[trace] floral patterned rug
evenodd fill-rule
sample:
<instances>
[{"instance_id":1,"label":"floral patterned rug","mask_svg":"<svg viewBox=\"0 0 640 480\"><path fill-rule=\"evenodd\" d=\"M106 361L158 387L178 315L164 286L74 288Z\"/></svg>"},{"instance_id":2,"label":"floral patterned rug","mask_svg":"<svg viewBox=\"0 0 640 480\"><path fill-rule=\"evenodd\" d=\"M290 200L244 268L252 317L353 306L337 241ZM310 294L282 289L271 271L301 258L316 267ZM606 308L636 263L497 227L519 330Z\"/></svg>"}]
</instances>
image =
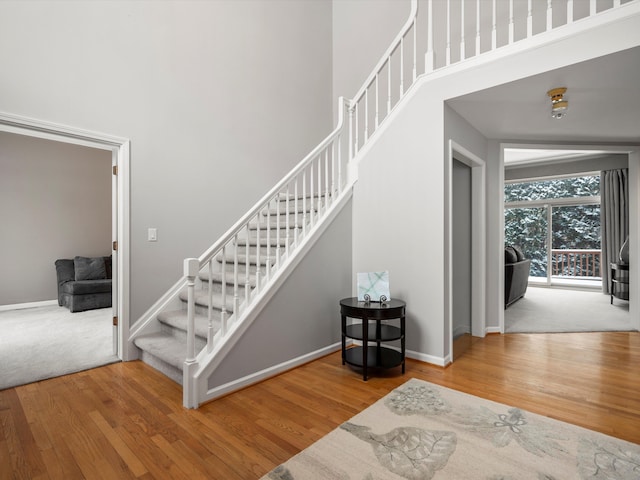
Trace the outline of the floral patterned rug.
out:
<instances>
[{"instance_id":1,"label":"floral patterned rug","mask_svg":"<svg viewBox=\"0 0 640 480\"><path fill-rule=\"evenodd\" d=\"M265 476L263 480L357 479L362 480L419 479L548 480L587 479L640 479L640 446L562 422L418 380L411 379L371 406Z\"/></svg>"}]
</instances>

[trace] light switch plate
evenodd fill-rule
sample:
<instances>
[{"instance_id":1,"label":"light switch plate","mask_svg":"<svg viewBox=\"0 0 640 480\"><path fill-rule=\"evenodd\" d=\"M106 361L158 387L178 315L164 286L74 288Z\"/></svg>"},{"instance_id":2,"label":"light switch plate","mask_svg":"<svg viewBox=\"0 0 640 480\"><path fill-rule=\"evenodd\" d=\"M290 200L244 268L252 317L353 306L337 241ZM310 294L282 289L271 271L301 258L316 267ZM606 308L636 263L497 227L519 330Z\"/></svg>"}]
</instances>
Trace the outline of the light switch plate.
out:
<instances>
[{"instance_id":1,"label":"light switch plate","mask_svg":"<svg viewBox=\"0 0 640 480\"><path fill-rule=\"evenodd\" d=\"M157 229L155 228L149 228L148 231L148 241L153 242L157 241Z\"/></svg>"}]
</instances>

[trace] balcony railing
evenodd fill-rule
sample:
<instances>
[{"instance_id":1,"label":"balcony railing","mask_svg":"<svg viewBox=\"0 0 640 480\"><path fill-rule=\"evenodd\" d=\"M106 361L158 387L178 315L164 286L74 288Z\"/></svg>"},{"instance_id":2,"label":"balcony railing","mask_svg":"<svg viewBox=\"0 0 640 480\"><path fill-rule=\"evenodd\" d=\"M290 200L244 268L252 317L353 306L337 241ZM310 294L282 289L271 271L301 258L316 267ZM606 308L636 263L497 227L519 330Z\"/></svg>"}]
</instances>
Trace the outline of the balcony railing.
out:
<instances>
[{"instance_id":1,"label":"balcony railing","mask_svg":"<svg viewBox=\"0 0 640 480\"><path fill-rule=\"evenodd\" d=\"M552 275L566 277L578 277L601 278L601 250L589 249L576 249L572 250L566 249L551 249L552 261Z\"/></svg>"}]
</instances>

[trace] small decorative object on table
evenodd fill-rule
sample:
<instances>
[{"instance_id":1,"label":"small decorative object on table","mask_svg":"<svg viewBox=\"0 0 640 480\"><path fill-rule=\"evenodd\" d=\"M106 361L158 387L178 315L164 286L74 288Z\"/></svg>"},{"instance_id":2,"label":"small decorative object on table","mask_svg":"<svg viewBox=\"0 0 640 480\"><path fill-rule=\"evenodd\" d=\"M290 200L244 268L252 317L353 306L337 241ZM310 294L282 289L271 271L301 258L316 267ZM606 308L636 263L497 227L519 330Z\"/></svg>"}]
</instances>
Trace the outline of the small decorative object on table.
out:
<instances>
[{"instance_id":1,"label":"small decorative object on table","mask_svg":"<svg viewBox=\"0 0 640 480\"><path fill-rule=\"evenodd\" d=\"M383 303L391 299L390 297L389 284L389 271L383 271L381 272L374 272L358 273L357 276L358 301L369 302L379 302Z\"/></svg>"}]
</instances>

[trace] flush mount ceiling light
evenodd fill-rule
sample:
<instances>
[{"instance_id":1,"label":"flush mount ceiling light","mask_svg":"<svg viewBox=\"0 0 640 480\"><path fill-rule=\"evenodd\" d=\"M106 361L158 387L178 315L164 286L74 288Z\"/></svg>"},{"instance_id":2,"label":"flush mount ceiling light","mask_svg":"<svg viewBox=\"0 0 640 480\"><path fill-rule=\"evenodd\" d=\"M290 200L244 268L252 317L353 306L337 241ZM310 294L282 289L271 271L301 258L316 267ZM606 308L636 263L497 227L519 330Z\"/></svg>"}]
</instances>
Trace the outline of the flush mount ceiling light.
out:
<instances>
[{"instance_id":1,"label":"flush mount ceiling light","mask_svg":"<svg viewBox=\"0 0 640 480\"><path fill-rule=\"evenodd\" d=\"M551 99L552 105L551 114L552 118L559 119L563 118L567 114L568 106L568 101L563 98L563 96L566 92L567 88L563 87L555 88L548 91L547 94Z\"/></svg>"}]
</instances>

